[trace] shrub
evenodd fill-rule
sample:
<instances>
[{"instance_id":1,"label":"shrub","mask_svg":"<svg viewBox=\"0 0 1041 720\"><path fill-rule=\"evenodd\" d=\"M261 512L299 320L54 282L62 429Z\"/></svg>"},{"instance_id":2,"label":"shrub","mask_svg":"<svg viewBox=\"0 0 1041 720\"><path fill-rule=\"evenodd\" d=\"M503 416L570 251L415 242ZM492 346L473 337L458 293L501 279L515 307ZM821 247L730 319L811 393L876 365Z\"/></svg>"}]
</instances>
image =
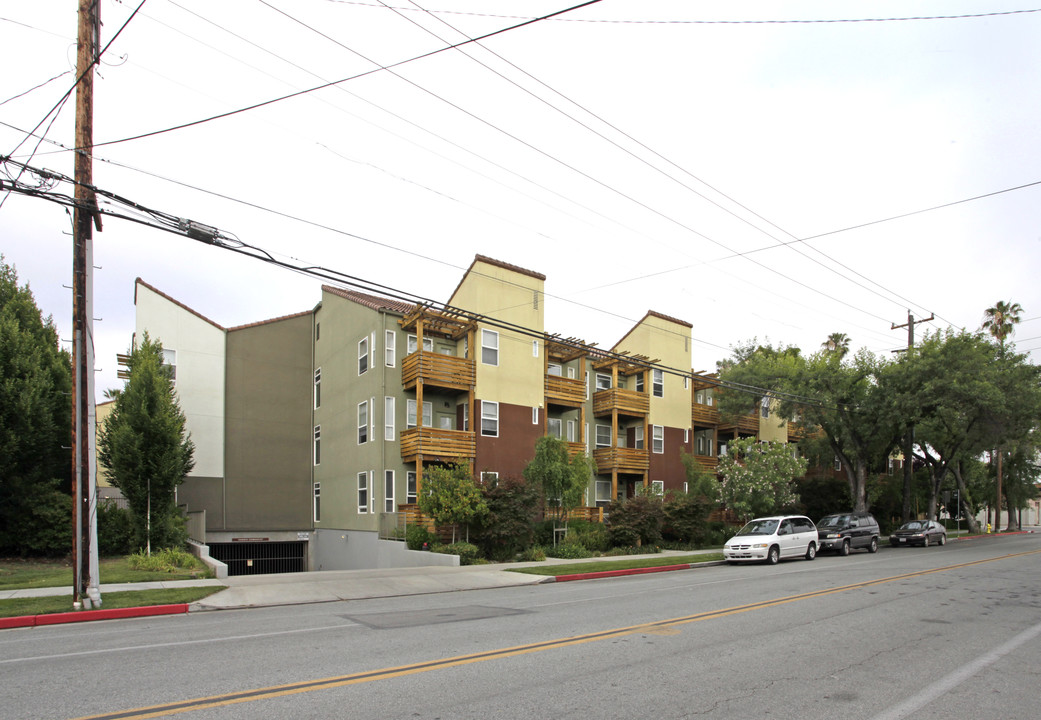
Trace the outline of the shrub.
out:
<instances>
[{"instance_id":1,"label":"shrub","mask_svg":"<svg viewBox=\"0 0 1041 720\"><path fill-rule=\"evenodd\" d=\"M405 537L407 549L416 550L422 550L426 543L428 548L433 546L436 542L436 535L429 531L425 526L413 524L406 527Z\"/></svg>"},{"instance_id":2,"label":"shrub","mask_svg":"<svg viewBox=\"0 0 1041 720\"><path fill-rule=\"evenodd\" d=\"M129 510L118 507L113 503L102 500L98 504L98 512L97 527L99 556L123 556L131 553L131 543L134 533L132 521Z\"/></svg>"},{"instance_id":3,"label":"shrub","mask_svg":"<svg viewBox=\"0 0 1041 720\"><path fill-rule=\"evenodd\" d=\"M483 487L484 499L489 512L476 523L473 535L474 540L490 558L501 561L508 560L532 544L535 535L534 518L538 508L539 496L536 488L514 478L502 478Z\"/></svg>"},{"instance_id":4,"label":"shrub","mask_svg":"<svg viewBox=\"0 0 1041 720\"><path fill-rule=\"evenodd\" d=\"M632 546L653 545L661 541L664 518L663 503L659 497L653 495L645 494L622 500L616 500L611 503L609 515L610 520L609 533L612 546Z\"/></svg>"},{"instance_id":5,"label":"shrub","mask_svg":"<svg viewBox=\"0 0 1041 720\"><path fill-rule=\"evenodd\" d=\"M567 538L573 537L587 549L595 553L607 551L611 545L610 539L607 528L602 523L577 520L569 523Z\"/></svg>"},{"instance_id":6,"label":"shrub","mask_svg":"<svg viewBox=\"0 0 1041 720\"><path fill-rule=\"evenodd\" d=\"M72 543L72 529L70 521L72 513L72 501L69 495L58 490L45 490L35 493L32 501L25 504L25 512L15 519L14 527L4 529L9 537L18 539L11 548L21 556L63 557L69 553Z\"/></svg>"},{"instance_id":7,"label":"shrub","mask_svg":"<svg viewBox=\"0 0 1041 720\"><path fill-rule=\"evenodd\" d=\"M541 562L546 560L546 553L543 547L539 545L533 545L522 552L519 557L519 560L525 562Z\"/></svg>"},{"instance_id":8,"label":"shrub","mask_svg":"<svg viewBox=\"0 0 1041 720\"><path fill-rule=\"evenodd\" d=\"M186 550L175 548L167 548L153 552L150 556L141 551L131 554L128 558L128 565L133 570L145 570L155 572L173 572L179 569L190 569L198 567L199 562L195 556Z\"/></svg>"},{"instance_id":9,"label":"shrub","mask_svg":"<svg viewBox=\"0 0 1041 720\"><path fill-rule=\"evenodd\" d=\"M712 507L707 498L681 493L668 493L663 504L663 516L662 539L669 542L698 545L704 544L708 535L707 518Z\"/></svg>"},{"instance_id":10,"label":"shrub","mask_svg":"<svg viewBox=\"0 0 1041 720\"><path fill-rule=\"evenodd\" d=\"M465 542L456 542L448 545L444 545L440 544L432 546L431 550L438 553L458 555L460 560L460 565L467 565L482 564L485 560L480 549L475 545Z\"/></svg>"},{"instance_id":11,"label":"shrub","mask_svg":"<svg viewBox=\"0 0 1041 720\"><path fill-rule=\"evenodd\" d=\"M562 559L577 559L593 557L595 555L589 550L576 538L572 538L569 534L563 541L552 547L548 547L544 550L547 556Z\"/></svg>"}]
</instances>

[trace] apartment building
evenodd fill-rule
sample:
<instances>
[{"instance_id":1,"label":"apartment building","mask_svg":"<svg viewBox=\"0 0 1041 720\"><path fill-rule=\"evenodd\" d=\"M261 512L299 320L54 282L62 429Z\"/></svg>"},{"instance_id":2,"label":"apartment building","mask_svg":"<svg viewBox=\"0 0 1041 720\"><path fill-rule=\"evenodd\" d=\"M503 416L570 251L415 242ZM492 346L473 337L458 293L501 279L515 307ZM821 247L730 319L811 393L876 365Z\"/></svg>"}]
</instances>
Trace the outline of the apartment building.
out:
<instances>
[{"instance_id":1,"label":"apartment building","mask_svg":"<svg viewBox=\"0 0 1041 720\"><path fill-rule=\"evenodd\" d=\"M429 553L409 553L400 542L384 541L403 514L414 513L425 470L435 464L467 462L477 478L520 477L540 437L549 434L566 440L572 453L587 453L597 466L584 502L592 516L618 497L630 497L642 487L682 491L686 480L682 455L693 454L710 470L728 438L750 433L774 440L787 426L765 409L730 426L722 425L714 405L715 377L691 372L691 324L651 310L609 349L545 332L545 275L478 254L445 304L437 307L325 285L319 303L310 311L240 327L224 328L139 279L136 287L137 329L161 340L169 364L176 366L176 387L196 448L196 466L177 494L189 511L205 511L206 539L215 557L269 558L276 543L292 569L338 569L398 566L432 561Z\"/></svg>"}]
</instances>

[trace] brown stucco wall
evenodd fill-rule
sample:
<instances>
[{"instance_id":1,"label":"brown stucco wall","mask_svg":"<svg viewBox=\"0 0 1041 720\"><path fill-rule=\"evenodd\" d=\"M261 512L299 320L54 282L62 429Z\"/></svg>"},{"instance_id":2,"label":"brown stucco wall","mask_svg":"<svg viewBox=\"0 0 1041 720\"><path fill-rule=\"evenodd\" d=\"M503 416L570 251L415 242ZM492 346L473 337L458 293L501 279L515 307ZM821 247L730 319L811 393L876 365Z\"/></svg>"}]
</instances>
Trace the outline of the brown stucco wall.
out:
<instances>
[{"instance_id":1,"label":"brown stucco wall","mask_svg":"<svg viewBox=\"0 0 1041 720\"><path fill-rule=\"evenodd\" d=\"M520 479L524 468L534 456L535 443L544 433L544 417L540 412L540 423L532 424L532 408L499 402L499 437L489 437L480 435L480 402L475 405L476 425L476 458L474 470L476 474L485 471L497 472L500 478L511 477Z\"/></svg>"}]
</instances>

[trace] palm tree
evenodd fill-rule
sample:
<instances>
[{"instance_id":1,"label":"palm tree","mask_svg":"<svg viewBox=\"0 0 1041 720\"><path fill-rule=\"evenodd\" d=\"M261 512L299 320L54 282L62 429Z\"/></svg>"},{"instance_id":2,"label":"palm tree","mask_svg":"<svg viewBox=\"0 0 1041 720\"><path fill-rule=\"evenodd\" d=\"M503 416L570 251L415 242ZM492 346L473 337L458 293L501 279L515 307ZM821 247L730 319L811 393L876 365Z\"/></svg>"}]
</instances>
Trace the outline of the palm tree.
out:
<instances>
[{"instance_id":1,"label":"palm tree","mask_svg":"<svg viewBox=\"0 0 1041 720\"><path fill-rule=\"evenodd\" d=\"M999 301L994 306L985 310L983 323L981 327L997 339L1002 348L1004 348L1006 337L1014 332L1014 326L1020 322L1022 309L1019 303Z\"/></svg>"},{"instance_id":2,"label":"palm tree","mask_svg":"<svg viewBox=\"0 0 1041 720\"><path fill-rule=\"evenodd\" d=\"M838 352L840 360L849 352L850 338L844 333L838 332L834 332L829 335L827 340L821 345L822 349L832 352Z\"/></svg>"}]
</instances>

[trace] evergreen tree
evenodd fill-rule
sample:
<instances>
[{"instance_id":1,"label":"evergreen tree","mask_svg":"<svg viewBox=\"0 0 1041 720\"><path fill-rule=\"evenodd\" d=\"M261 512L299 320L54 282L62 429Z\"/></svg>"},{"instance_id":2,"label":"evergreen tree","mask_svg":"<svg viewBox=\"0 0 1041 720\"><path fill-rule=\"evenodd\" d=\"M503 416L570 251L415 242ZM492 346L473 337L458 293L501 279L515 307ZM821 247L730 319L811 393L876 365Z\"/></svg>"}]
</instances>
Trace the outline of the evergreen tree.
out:
<instances>
[{"instance_id":1,"label":"evergreen tree","mask_svg":"<svg viewBox=\"0 0 1041 720\"><path fill-rule=\"evenodd\" d=\"M171 372L162 363L162 345L145 334L140 345L129 352L129 378L115 399L114 405L99 434L98 461L109 469L112 484L126 496L133 519L136 547L175 547L184 543L185 538L175 502L175 489L194 466L194 445L185 430L185 418L176 397Z\"/></svg>"},{"instance_id":2,"label":"evergreen tree","mask_svg":"<svg viewBox=\"0 0 1041 720\"><path fill-rule=\"evenodd\" d=\"M0 254L0 555L63 555L71 549L71 457L68 447L71 443L71 359L69 353L60 349L57 333L51 318L43 318L28 285L20 287L15 268L5 263Z\"/></svg>"}]
</instances>

